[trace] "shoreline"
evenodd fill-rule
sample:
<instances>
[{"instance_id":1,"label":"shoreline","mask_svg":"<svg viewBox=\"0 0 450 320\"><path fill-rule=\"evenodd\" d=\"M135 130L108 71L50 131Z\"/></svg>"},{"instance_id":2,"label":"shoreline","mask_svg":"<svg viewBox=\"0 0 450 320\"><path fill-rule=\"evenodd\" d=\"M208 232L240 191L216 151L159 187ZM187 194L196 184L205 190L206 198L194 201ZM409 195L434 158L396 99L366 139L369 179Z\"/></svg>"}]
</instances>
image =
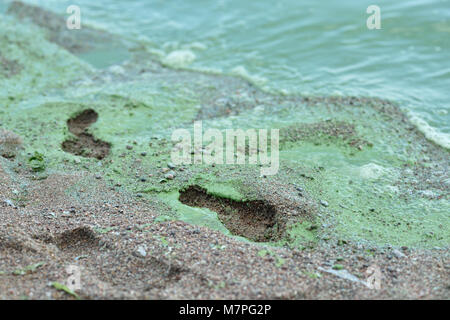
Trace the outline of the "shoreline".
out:
<instances>
[{"instance_id":1,"label":"shoreline","mask_svg":"<svg viewBox=\"0 0 450 320\"><path fill-rule=\"evenodd\" d=\"M66 266L75 265L81 268L82 288L75 293L84 299L449 299L448 213L450 208L448 151L427 140L395 103L377 98L328 96L320 97L283 96L267 93L241 78L167 68L152 58L144 47L130 50L131 59L114 68L94 69L71 53L110 45L113 49L121 40L89 28L74 37L59 28L47 28L62 19L39 8L34 18L37 33L32 33L13 16L1 22L0 41L0 83L5 89L0 96L0 127L16 134L20 141L11 148L0 138L0 299L71 299L76 298L48 284L53 282L64 283L67 279ZM170 133L177 128L190 128L195 120L202 120L207 128L229 128L280 127L280 172L275 177L261 177L258 166L170 165ZM381 290L375 290L336 274L343 270L364 282L370 266L377 266L382 272ZM18 4L15 15L24 19L37 8ZM248 202L259 210L246 210ZM65 49L59 46L69 36Z\"/></svg>"}]
</instances>

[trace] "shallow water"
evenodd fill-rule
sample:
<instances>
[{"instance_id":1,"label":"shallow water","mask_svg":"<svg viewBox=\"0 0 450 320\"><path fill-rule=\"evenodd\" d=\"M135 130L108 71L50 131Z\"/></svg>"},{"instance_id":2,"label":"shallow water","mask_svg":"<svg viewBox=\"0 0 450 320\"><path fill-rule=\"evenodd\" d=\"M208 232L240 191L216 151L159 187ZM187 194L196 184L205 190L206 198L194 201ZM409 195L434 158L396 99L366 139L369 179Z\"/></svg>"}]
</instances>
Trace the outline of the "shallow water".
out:
<instances>
[{"instance_id":1,"label":"shallow water","mask_svg":"<svg viewBox=\"0 0 450 320\"><path fill-rule=\"evenodd\" d=\"M183 1L141 0L119 1L100 0L96 1L80 0L75 3L81 7L82 21L140 41L166 55L175 52L167 62L187 67L212 70L225 73L235 73L249 77L262 86L272 89L300 94L333 94L375 96L396 101L419 118L416 123L423 131L427 131L444 145L449 145L450 123L450 0L428 0L378 1L377 5L381 8L381 30L368 30L366 26L366 9L373 1L364 0L334 1L323 2L311 0L247 1L229 0L211 1L201 0ZM27 2L39 5L65 15L65 10L73 1L36 0ZM99 61L94 57L86 57L92 61Z\"/></svg>"}]
</instances>

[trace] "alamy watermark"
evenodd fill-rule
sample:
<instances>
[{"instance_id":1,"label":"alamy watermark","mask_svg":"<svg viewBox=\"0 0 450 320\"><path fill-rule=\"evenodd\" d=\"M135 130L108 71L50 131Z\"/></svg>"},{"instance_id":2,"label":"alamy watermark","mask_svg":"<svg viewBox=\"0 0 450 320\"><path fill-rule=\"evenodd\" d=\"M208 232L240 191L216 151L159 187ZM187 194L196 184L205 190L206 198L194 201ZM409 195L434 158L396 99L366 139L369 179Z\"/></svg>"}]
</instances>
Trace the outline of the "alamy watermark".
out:
<instances>
[{"instance_id":1,"label":"alamy watermark","mask_svg":"<svg viewBox=\"0 0 450 320\"><path fill-rule=\"evenodd\" d=\"M69 30L77 30L81 29L81 10L79 6L75 5L71 5L66 8L66 13L70 15L66 21L66 25ZM366 21L367 28L370 30L377 29L381 29L381 10L379 6L375 5L371 5L367 7L366 12L368 14L370 14Z\"/></svg>"},{"instance_id":2,"label":"alamy watermark","mask_svg":"<svg viewBox=\"0 0 450 320\"><path fill-rule=\"evenodd\" d=\"M77 30L81 29L81 10L79 6L75 5L71 5L66 9L67 14L71 14L70 15L66 21L66 25L69 30Z\"/></svg>"},{"instance_id":3,"label":"alamy watermark","mask_svg":"<svg viewBox=\"0 0 450 320\"><path fill-rule=\"evenodd\" d=\"M379 6L375 5L370 5L366 10L367 15L368 14L372 14L367 18L366 24L368 29L370 30L377 29L381 29L381 10Z\"/></svg>"},{"instance_id":4,"label":"alamy watermark","mask_svg":"<svg viewBox=\"0 0 450 320\"><path fill-rule=\"evenodd\" d=\"M186 129L178 129L173 132L172 137L172 141L176 143L171 153L171 160L175 165L202 164L247 164L261 165L260 171L261 175L273 175L277 174L279 167L279 129L270 129L270 154L268 151L269 148L268 137L269 130L263 129L226 129L224 134L220 129L207 129L204 133L202 121L194 121L193 138L190 131Z\"/></svg>"}]
</instances>

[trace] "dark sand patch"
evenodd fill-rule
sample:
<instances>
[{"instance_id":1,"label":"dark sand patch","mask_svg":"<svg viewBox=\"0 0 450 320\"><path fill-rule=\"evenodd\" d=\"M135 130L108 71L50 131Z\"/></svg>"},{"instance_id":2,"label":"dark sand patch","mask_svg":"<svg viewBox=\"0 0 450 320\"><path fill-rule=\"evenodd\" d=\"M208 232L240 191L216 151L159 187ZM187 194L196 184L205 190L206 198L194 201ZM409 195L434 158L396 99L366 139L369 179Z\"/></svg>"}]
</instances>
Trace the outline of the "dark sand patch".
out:
<instances>
[{"instance_id":1,"label":"dark sand patch","mask_svg":"<svg viewBox=\"0 0 450 320\"><path fill-rule=\"evenodd\" d=\"M13 132L0 128L0 156L5 157L3 158L11 159L15 158L17 150L22 143L22 138Z\"/></svg>"},{"instance_id":2,"label":"dark sand patch","mask_svg":"<svg viewBox=\"0 0 450 320\"><path fill-rule=\"evenodd\" d=\"M85 110L75 117L68 120L67 122L69 130L69 131L75 135L79 135L83 133L90 125L96 122L98 118L98 113L91 109L86 109L88 110Z\"/></svg>"},{"instance_id":3,"label":"dark sand patch","mask_svg":"<svg viewBox=\"0 0 450 320\"><path fill-rule=\"evenodd\" d=\"M346 143L350 146L356 148L361 149L365 146L371 146L371 143L359 138L354 125L343 121L320 121L322 122L301 124L291 126L280 131L280 137L281 143L302 141L326 138L336 138Z\"/></svg>"},{"instance_id":4,"label":"dark sand patch","mask_svg":"<svg viewBox=\"0 0 450 320\"><path fill-rule=\"evenodd\" d=\"M220 220L232 234L244 237L256 242L261 242L276 241L282 237L284 226L277 217L277 210L273 205L261 200L245 201L239 202L231 199L221 198L207 193L206 189L196 186L191 186L180 192L179 198L182 203L190 206L207 208L218 213L218 216Z\"/></svg>"},{"instance_id":5,"label":"dark sand patch","mask_svg":"<svg viewBox=\"0 0 450 320\"><path fill-rule=\"evenodd\" d=\"M57 236L55 241L59 249L64 250L76 250L85 247L89 248L98 247L99 241L94 232L88 227L80 227L70 230L65 231Z\"/></svg>"},{"instance_id":6,"label":"dark sand patch","mask_svg":"<svg viewBox=\"0 0 450 320\"><path fill-rule=\"evenodd\" d=\"M19 74L22 69L22 67L16 60L12 60L7 58L3 56L1 52L0 53L0 76L7 77L5 78L10 78L18 74Z\"/></svg>"},{"instance_id":7,"label":"dark sand patch","mask_svg":"<svg viewBox=\"0 0 450 320\"><path fill-rule=\"evenodd\" d=\"M111 145L107 142L97 139L91 134L87 132L88 127L98 119L98 115L93 109L87 109L77 116L68 120L67 123L69 131L77 137L76 139L68 139L62 143L62 149L67 152L84 157L96 158L100 160L106 157L109 153Z\"/></svg>"}]
</instances>

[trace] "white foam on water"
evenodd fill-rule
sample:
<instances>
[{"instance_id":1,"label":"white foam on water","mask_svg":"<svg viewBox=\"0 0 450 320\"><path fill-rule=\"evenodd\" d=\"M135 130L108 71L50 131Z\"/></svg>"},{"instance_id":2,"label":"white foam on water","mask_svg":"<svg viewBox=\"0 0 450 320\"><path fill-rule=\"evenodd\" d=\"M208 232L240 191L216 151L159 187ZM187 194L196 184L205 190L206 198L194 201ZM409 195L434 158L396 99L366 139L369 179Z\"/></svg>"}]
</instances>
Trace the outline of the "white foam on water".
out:
<instances>
[{"instance_id":1,"label":"white foam on water","mask_svg":"<svg viewBox=\"0 0 450 320\"><path fill-rule=\"evenodd\" d=\"M254 75L251 75L244 66L240 65L232 69L231 72L232 75L238 76L256 85L260 86L266 83L267 79L266 78Z\"/></svg>"},{"instance_id":2,"label":"white foam on water","mask_svg":"<svg viewBox=\"0 0 450 320\"><path fill-rule=\"evenodd\" d=\"M224 73L222 69L217 68L198 66L194 66L196 67L190 68L190 70L207 74L216 75L222 76Z\"/></svg>"},{"instance_id":3,"label":"white foam on water","mask_svg":"<svg viewBox=\"0 0 450 320\"><path fill-rule=\"evenodd\" d=\"M423 133L425 137L429 140L446 149L450 149L450 134L445 133L441 132L437 129L431 126L424 120L412 112L409 112L409 116L410 120L416 127L419 131Z\"/></svg>"},{"instance_id":4,"label":"white foam on water","mask_svg":"<svg viewBox=\"0 0 450 320\"><path fill-rule=\"evenodd\" d=\"M195 61L196 57L196 56L192 51L188 50L175 50L170 53L165 57L163 58L162 62L164 65L176 68L180 68L188 66L190 64Z\"/></svg>"},{"instance_id":5,"label":"white foam on water","mask_svg":"<svg viewBox=\"0 0 450 320\"><path fill-rule=\"evenodd\" d=\"M118 65L113 65L109 67L108 70L109 71L112 73L119 75L125 75L126 72L124 68L122 67L124 66Z\"/></svg>"},{"instance_id":6,"label":"white foam on water","mask_svg":"<svg viewBox=\"0 0 450 320\"><path fill-rule=\"evenodd\" d=\"M182 46L182 49L194 50L203 51L207 49L208 47L204 44L200 42L192 42L194 43L187 44Z\"/></svg>"}]
</instances>

